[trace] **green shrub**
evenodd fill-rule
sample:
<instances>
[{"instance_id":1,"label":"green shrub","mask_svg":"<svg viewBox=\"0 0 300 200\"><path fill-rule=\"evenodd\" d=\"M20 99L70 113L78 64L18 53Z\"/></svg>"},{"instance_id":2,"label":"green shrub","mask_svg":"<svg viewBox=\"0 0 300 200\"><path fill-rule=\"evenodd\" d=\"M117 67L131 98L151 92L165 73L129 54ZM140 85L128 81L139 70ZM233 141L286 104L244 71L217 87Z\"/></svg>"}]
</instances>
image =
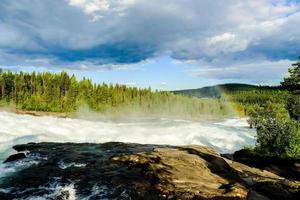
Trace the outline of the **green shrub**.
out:
<instances>
[{"instance_id":1,"label":"green shrub","mask_svg":"<svg viewBox=\"0 0 300 200\"><path fill-rule=\"evenodd\" d=\"M280 104L276 104L269 102L262 107L256 107L252 112L251 120L256 128L257 130L257 144L255 150L259 152L264 154L277 156L284 157L289 157L300 158L300 143L299 122L290 118L287 110Z\"/></svg>"},{"instance_id":2,"label":"green shrub","mask_svg":"<svg viewBox=\"0 0 300 200\"><path fill-rule=\"evenodd\" d=\"M290 157L300 159L300 89L300 56L299 61L291 66L293 67L289 69L290 76L284 79L284 83L283 81L281 85L289 91L289 96L285 103L278 103L278 101L269 101L261 106L257 105L252 106L249 110L249 114L250 118L249 121L250 125L257 129L257 144L254 150L264 154L285 157Z\"/></svg>"}]
</instances>

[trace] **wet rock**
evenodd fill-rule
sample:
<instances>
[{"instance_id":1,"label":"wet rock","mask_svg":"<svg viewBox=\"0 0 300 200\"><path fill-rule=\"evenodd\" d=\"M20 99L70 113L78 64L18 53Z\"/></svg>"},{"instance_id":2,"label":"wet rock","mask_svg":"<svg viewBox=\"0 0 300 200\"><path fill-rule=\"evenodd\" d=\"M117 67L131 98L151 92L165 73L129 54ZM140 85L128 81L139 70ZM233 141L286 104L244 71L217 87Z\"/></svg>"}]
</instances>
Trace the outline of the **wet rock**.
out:
<instances>
[{"instance_id":1,"label":"wet rock","mask_svg":"<svg viewBox=\"0 0 300 200\"><path fill-rule=\"evenodd\" d=\"M35 144L19 145L13 147L17 150L29 150L31 154L37 154L46 159L41 159L38 164L30 166L15 173L0 183L0 188L11 190L6 199L19 199L34 196L54 196L56 200L71 199L70 190L75 194L77 199L205 199L275 199L300 199L300 184L299 180L287 178L271 172L246 165L223 157L212 148L194 145L174 147L166 146L113 143L96 144L50 143L39 143ZM57 194L56 188L63 188L72 184L72 189L62 190Z\"/></svg>"},{"instance_id":2,"label":"wet rock","mask_svg":"<svg viewBox=\"0 0 300 200\"><path fill-rule=\"evenodd\" d=\"M248 200L272 200L262 195L255 191L251 190L250 190L248 194Z\"/></svg>"},{"instance_id":3,"label":"wet rock","mask_svg":"<svg viewBox=\"0 0 300 200\"><path fill-rule=\"evenodd\" d=\"M189 153L190 150L197 151L192 148L181 149L175 148L158 148L149 154L142 153L134 155L130 155L118 157L112 159L127 163L129 166L143 169L145 178L151 181L152 185L167 198L180 198L185 199L219 197L217 198L225 197L245 199L247 194L247 189L243 185L236 182L235 184L229 180L211 172L211 170L221 173L223 167L225 168L229 166L224 162L218 166L212 166L210 162L205 158L193 153ZM201 153L202 153L209 157L213 157L218 155L211 149L207 148L203 148ZM219 162L216 157L215 158L215 162ZM237 177L233 177L232 179L239 178ZM214 158L209 159L213 160Z\"/></svg>"},{"instance_id":4,"label":"wet rock","mask_svg":"<svg viewBox=\"0 0 300 200\"><path fill-rule=\"evenodd\" d=\"M79 144L69 143L30 143L32 144L17 145L13 148L18 151L30 151L29 159L31 155L39 155L34 157L41 158L38 163L25 168L0 181L0 188L6 189L11 188L11 193L12 198L7 198L7 200L14 199L25 199L34 196L54 196L53 185L69 185L74 184L74 190L76 190L76 198L81 199L88 197L91 199L118 199L121 195L123 199L159 199L157 193L151 189L151 185L144 179L140 170L134 169L130 169L127 165L110 160L112 156L131 154L141 152L149 152L157 146L153 145L126 144L122 143L91 144L87 143Z\"/></svg>"},{"instance_id":5,"label":"wet rock","mask_svg":"<svg viewBox=\"0 0 300 200\"><path fill-rule=\"evenodd\" d=\"M3 200L1 199L6 200L13 199L14 197L14 195L7 193L1 192L0 190L0 199Z\"/></svg>"},{"instance_id":6,"label":"wet rock","mask_svg":"<svg viewBox=\"0 0 300 200\"><path fill-rule=\"evenodd\" d=\"M262 194L266 194L267 195L272 199L278 199L291 200L296 198L294 197L298 196L299 199L299 194L297 195L293 195L292 191L287 191L293 189L289 186L292 186L290 185L287 186L291 188L285 188L284 185L277 182L262 182L264 183L259 183L254 186L254 189Z\"/></svg>"},{"instance_id":7,"label":"wet rock","mask_svg":"<svg viewBox=\"0 0 300 200\"><path fill-rule=\"evenodd\" d=\"M11 162L26 158L26 155L23 153L16 153L18 154L14 154L8 157L4 162L4 163Z\"/></svg>"},{"instance_id":8,"label":"wet rock","mask_svg":"<svg viewBox=\"0 0 300 200\"><path fill-rule=\"evenodd\" d=\"M249 195L254 196L264 196L265 199L280 199L284 198L291 199L296 199L300 197L296 191L300 191L300 182L291 182L270 172L260 170L223 158L211 148L198 146L188 146L184 147L164 148L155 149L150 153L141 153L133 155L128 155L114 158L112 159L127 163L129 166L143 169L145 177L152 181L152 185L165 197L169 199L177 198L180 199L247 199ZM276 184L276 188L271 187L272 184ZM276 189L276 193L271 191ZM255 191L257 189L261 194Z\"/></svg>"}]
</instances>

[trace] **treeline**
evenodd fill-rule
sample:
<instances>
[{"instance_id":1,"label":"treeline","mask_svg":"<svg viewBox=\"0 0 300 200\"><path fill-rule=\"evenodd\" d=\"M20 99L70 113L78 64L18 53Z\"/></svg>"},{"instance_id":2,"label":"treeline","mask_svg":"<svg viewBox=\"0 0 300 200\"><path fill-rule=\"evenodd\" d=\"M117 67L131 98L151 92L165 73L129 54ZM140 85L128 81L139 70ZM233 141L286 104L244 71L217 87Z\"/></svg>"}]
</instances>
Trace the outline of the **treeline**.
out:
<instances>
[{"instance_id":1,"label":"treeline","mask_svg":"<svg viewBox=\"0 0 300 200\"><path fill-rule=\"evenodd\" d=\"M20 109L37 111L58 112L63 112L72 113L82 106L87 105L91 110L103 113L109 113L132 112L148 114L161 114L199 116L218 116L233 115L232 109L226 102L219 99L200 99L177 95L169 92L157 91L152 91L151 88L141 89L117 84L113 85L104 83L100 84L96 84L88 79L77 80L74 75L70 76L67 72L62 72L57 74L48 72L38 73L34 72L30 73L19 72L15 73L8 71L0 71L0 100L2 105L6 105L11 104Z\"/></svg>"},{"instance_id":2,"label":"treeline","mask_svg":"<svg viewBox=\"0 0 300 200\"><path fill-rule=\"evenodd\" d=\"M244 105L247 106L255 104L263 104L270 100L270 99L274 99L274 101L281 102L283 103L286 98L288 94L288 92L284 89L277 88L277 87L273 89L273 88L258 87L251 90L238 90L233 92L229 92L225 91L225 93L230 100Z\"/></svg>"},{"instance_id":3,"label":"treeline","mask_svg":"<svg viewBox=\"0 0 300 200\"><path fill-rule=\"evenodd\" d=\"M283 104L285 103L289 95L288 91L286 89L277 87L275 88L258 87L251 90L240 90L230 92L226 91L225 91L224 95L225 94L223 98L225 98L231 102L235 103L241 110L241 112L245 113L245 115L248 115L251 110L255 107L263 105L270 101L275 102L273 103Z\"/></svg>"}]
</instances>

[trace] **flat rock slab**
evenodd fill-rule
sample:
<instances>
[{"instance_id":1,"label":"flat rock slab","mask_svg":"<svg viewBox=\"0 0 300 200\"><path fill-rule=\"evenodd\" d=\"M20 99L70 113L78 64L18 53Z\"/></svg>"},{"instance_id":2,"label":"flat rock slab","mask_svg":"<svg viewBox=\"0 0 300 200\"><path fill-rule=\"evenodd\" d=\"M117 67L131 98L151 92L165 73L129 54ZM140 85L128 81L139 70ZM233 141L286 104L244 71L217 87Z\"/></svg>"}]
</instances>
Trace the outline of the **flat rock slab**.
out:
<instances>
[{"instance_id":1,"label":"flat rock slab","mask_svg":"<svg viewBox=\"0 0 300 200\"><path fill-rule=\"evenodd\" d=\"M224 158L212 148L194 145L173 147L169 146L146 145L117 143L92 144L54 143L31 143L23 145L18 145L13 148L18 151L29 151L27 158L31 156L38 160L32 165L16 172L12 175L0 180L0 199L21 199L42 197L48 199L147 199L276 199L300 199L300 182L296 180L290 180L270 172L252 167ZM12 160L10 164L16 162Z\"/></svg>"}]
</instances>

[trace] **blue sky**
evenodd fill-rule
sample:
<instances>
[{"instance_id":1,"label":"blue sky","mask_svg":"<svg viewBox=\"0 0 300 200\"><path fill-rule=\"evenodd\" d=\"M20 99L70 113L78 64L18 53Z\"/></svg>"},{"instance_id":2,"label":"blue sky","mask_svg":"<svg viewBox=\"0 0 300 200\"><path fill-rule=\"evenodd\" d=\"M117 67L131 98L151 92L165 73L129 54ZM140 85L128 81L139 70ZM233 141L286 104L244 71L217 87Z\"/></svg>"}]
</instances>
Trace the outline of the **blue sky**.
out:
<instances>
[{"instance_id":1,"label":"blue sky","mask_svg":"<svg viewBox=\"0 0 300 200\"><path fill-rule=\"evenodd\" d=\"M257 84L278 84L287 73L287 69L300 53L300 2L283 0L237 0L219 1L205 0L199 1L187 0L44 0L2 0L0 6L0 67L16 71L22 70L29 71L53 71L57 72L63 70L76 74L77 78L87 77L96 82L106 82L126 84L134 86L168 90L200 87L219 83L238 82Z\"/></svg>"}]
</instances>

